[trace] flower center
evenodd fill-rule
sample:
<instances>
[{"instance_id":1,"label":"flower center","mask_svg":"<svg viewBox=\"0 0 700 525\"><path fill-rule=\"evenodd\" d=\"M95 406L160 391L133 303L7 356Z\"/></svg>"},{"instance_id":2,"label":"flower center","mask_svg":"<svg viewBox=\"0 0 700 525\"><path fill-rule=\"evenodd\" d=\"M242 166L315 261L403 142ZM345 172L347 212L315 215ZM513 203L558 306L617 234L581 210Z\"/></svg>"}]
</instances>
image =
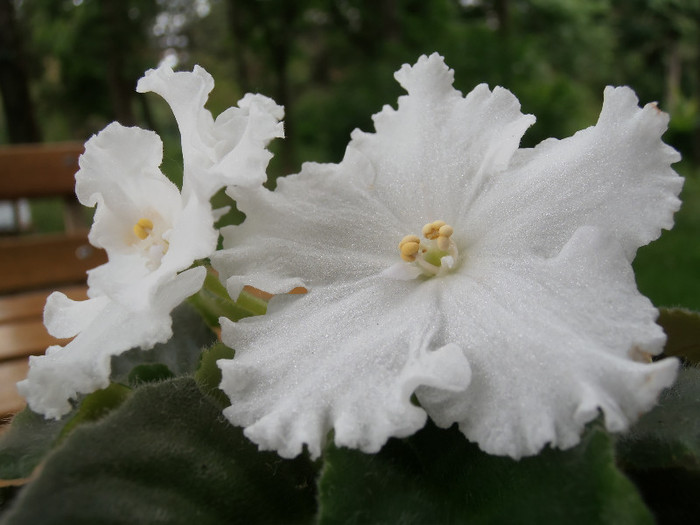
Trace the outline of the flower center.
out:
<instances>
[{"instance_id":1,"label":"flower center","mask_svg":"<svg viewBox=\"0 0 700 525\"><path fill-rule=\"evenodd\" d=\"M135 234L139 239L144 240L149 236L153 229L153 223L150 219L146 218L140 218L134 226L133 230Z\"/></svg>"},{"instance_id":2,"label":"flower center","mask_svg":"<svg viewBox=\"0 0 700 525\"><path fill-rule=\"evenodd\" d=\"M169 245L168 241L164 237L166 232L158 231L151 219L147 218L141 218L133 225L133 232L139 240L139 248L147 260L147 267L153 271L158 267L163 256L168 251Z\"/></svg>"},{"instance_id":3,"label":"flower center","mask_svg":"<svg viewBox=\"0 0 700 525\"><path fill-rule=\"evenodd\" d=\"M407 262L416 264L424 274L430 276L442 274L453 268L458 256L458 251L454 242L451 238L454 232L453 228L440 219L422 226L422 234L428 241L422 241L417 235L406 235L399 244L399 249L402 259Z\"/></svg>"}]
</instances>

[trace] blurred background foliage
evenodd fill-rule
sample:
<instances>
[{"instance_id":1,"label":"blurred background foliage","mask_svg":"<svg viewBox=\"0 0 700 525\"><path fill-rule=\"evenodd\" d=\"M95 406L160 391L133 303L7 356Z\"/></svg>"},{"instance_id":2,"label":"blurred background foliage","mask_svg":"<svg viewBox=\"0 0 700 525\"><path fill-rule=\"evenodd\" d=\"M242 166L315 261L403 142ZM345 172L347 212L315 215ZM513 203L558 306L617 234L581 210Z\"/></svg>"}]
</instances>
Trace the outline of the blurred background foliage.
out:
<instances>
[{"instance_id":1,"label":"blurred background foliage","mask_svg":"<svg viewBox=\"0 0 700 525\"><path fill-rule=\"evenodd\" d=\"M0 82L4 104L0 119L0 143L86 139L113 120L157 130L165 140L165 171L176 180L180 169L177 128L167 106L155 95L136 95L134 85L145 70L165 61L182 70L200 63L217 79L208 107L215 116L250 91L264 93L286 107L286 140L274 143L275 156L270 167L271 185L278 176L298 171L302 161L339 162L353 128L372 129L371 115L402 93L392 74L404 63L414 63L419 55L438 51L455 71L455 86L466 93L480 82L505 86L518 96L526 113L534 113L539 121L527 132L522 145L533 146L546 137L564 137L596 122L605 84L631 85L643 103L655 101L673 117L665 139L684 155L677 169L687 178L683 210L678 214L676 229L640 252L635 264L640 288L659 305L682 305L700 309L700 174L700 0L251 0L0 0Z\"/></svg>"}]
</instances>

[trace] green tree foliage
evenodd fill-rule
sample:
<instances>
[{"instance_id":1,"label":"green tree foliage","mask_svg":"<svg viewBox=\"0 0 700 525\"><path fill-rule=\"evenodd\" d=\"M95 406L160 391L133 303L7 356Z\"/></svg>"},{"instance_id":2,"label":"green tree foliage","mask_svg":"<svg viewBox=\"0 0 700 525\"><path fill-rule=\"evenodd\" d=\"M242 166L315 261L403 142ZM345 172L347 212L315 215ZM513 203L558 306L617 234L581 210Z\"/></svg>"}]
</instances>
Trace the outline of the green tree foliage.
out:
<instances>
[{"instance_id":1,"label":"green tree foliage","mask_svg":"<svg viewBox=\"0 0 700 525\"><path fill-rule=\"evenodd\" d=\"M548 136L566 136L592 122L600 107L602 88L607 84L631 84L644 102L656 100L674 114L669 140L687 156L697 155L700 130L698 106L700 98L700 5L694 0L439 0L302 0L291 2L284 0L63 0L55 2L18 1L18 14L26 30L26 46L32 56L35 97L48 138L82 138L115 118L125 123L166 124L163 110L152 117L142 101L155 99L133 96L134 81L165 54L176 55L182 69L199 63L217 77L217 89L210 104L215 113L249 91L263 92L287 107L287 136L273 164L275 175L296 171L302 160L338 161L353 127L371 128L370 115L400 93L390 74L422 53L440 52L457 72L456 85L465 92L480 82L509 87L521 99L524 111L538 115L538 123L524 139L529 146Z\"/></svg>"},{"instance_id":2,"label":"green tree foliage","mask_svg":"<svg viewBox=\"0 0 700 525\"><path fill-rule=\"evenodd\" d=\"M32 56L32 71L35 82L35 98L49 140L73 137L85 138L112 120L118 120L126 125L135 124L135 83L145 69L156 65L159 52L151 43L150 32L158 7L155 1L88 0L45 2L33 0L26 0L20 4L19 14L25 27L29 28L27 46Z\"/></svg>"}]
</instances>

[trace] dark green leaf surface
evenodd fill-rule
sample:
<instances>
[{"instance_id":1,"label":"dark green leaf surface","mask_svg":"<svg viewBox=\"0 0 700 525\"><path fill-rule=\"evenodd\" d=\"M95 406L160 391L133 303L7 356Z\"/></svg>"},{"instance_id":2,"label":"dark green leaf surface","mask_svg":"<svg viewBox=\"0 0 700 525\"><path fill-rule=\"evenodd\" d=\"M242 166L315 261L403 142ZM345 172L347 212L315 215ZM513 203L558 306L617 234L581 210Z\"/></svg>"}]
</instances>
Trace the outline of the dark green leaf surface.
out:
<instances>
[{"instance_id":1,"label":"dark green leaf surface","mask_svg":"<svg viewBox=\"0 0 700 525\"><path fill-rule=\"evenodd\" d=\"M65 425L75 411L75 410L61 420L46 420L42 415L32 412L28 407L15 416L10 427L0 437L0 479L6 480L27 478L45 455L50 451Z\"/></svg>"},{"instance_id":2,"label":"dark green leaf surface","mask_svg":"<svg viewBox=\"0 0 700 525\"><path fill-rule=\"evenodd\" d=\"M166 365L159 363L147 363L134 367L128 375L128 383L130 387L135 388L145 383L155 382L173 378L175 376Z\"/></svg>"},{"instance_id":3,"label":"dark green leaf surface","mask_svg":"<svg viewBox=\"0 0 700 525\"><path fill-rule=\"evenodd\" d=\"M126 394L124 388L113 384L109 388L86 396L79 401L80 408L86 400L87 407L74 410L58 421L48 420L28 409L16 416L10 427L0 438L0 479L12 479L28 477L36 466L52 448L60 435L65 435L64 426L74 428L77 424L99 418L120 404ZM173 311L173 326L174 336L166 343L156 345L153 349L146 351L134 349L112 359L112 380L134 386L148 379L155 380L154 373L160 379L173 374L192 374L196 369L200 359L201 349L214 343L216 336L191 306L183 304Z\"/></svg>"},{"instance_id":4,"label":"dark green leaf surface","mask_svg":"<svg viewBox=\"0 0 700 525\"><path fill-rule=\"evenodd\" d=\"M681 369L675 385L661 394L657 407L642 416L630 431L619 439L617 446L620 462L635 468L645 469L677 467L700 471L700 368Z\"/></svg>"},{"instance_id":5,"label":"dark green leaf surface","mask_svg":"<svg viewBox=\"0 0 700 525\"><path fill-rule=\"evenodd\" d=\"M668 338L664 350L665 356L675 356L681 358L686 362L696 365L700 365L700 313L694 312L680 308L661 308L657 323L662 326Z\"/></svg>"},{"instance_id":6,"label":"dark green leaf surface","mask_svg":"<svg viewBox=\"0 0 700 525\"><path fill-rule=\"evenodd\" d=\"M181 378L140 387L119 409L100 421L78 427L46 462L40 476L25 488L1 523L5 525L70 523L75 524L101 523L148 524L158 523L203 525L210 524L309 523L315 511L314 486L315 470L308 459L284 460L275 454L261 452L222 417L219 409L202 394L192 378Z\"/></svg>"},{"instance_id":7,"label":"dark green leaf surface","mask_svg":"<svg viewBox=\"0 0 700 525\"><path fill-rule=\"evenodd\" d=\"M132 349L112 359L112 381L129 384L129 375L135 367L145 364L159 364L164 365L176 376L194 373L198 365L202 349L211 345L216 341L216 336L195 309L187 303L183 303L174 310L172 314L173 335L168 342L155 345L151 350Z\"/></svg>"},{"instance_id":8,"label":"dark green leaf surface","mask_svg":"<svg viewBox=\"0 0 700 525\"><path fill-rule=\"evenodd\" d=\"M96 391L84 397L77 410L74 415L68 417L65 425L60 434L59 440L63 439L79 425L86 422L99 420L113 410L119 407L128 397L131 393L131 389L123 385L116 383L111 383L107 388Z\"/></svg>"},{"instance_id":9,"label":"dark green leaf surface","mask_svg":"<svg viewBox=\"0 0 700 525\"><path fill-rule=\"evenodd\" d=\"M392 439L377 455L367 455L353 450L331 447L328 451L319 487L320 524L523 524L564 523L568 525L600 523L621 524L654 523L633 485L615 467L611 442L606 433L594 428L588 431L578 447L565 451L547 449L537 456L515 461L509 458L488 455L469 443L457 429L442 430L429 423L423 430L405 440Z\"/></svg>"},{"instance_id":10,"label":"dark green leaf surface","mask_svg":"<svg viewBox=\"0 0 700 525\"><path fill-rule=\"evenodd\" d=\"M700 369L690 368L681 370L676 384L662 394L656 407L642 417L632 429L618 440L617 447L620 465L637 485L645 500L653 511L659 523L673 523L684 524L696 522L700 513L700 419Z\"/></svg>"}]
</instances>

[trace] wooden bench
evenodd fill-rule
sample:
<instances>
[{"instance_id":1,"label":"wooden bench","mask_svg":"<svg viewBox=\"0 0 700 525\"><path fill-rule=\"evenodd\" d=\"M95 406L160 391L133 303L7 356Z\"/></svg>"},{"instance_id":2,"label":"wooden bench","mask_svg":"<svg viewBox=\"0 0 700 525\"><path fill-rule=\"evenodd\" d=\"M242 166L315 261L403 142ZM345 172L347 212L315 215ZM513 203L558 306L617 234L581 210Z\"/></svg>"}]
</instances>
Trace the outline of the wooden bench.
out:
<instances>
[{"instance_id":1,"label":"wooden bench","mask_svg":"<svg viewBox=\"0 0 700 525\"><path fill-rule=\"evenodd\" d=\"M84 210L74 195L74 175L78 168L78 157L84 150L83 143L70 143L10 146L0 147L0 201L15 203L20 199L59 198L63 205L63 232L50 234L30 232L17 217L14 230L0 235L0 420L24 408L24 401L16 392L15 383L25 377L28 369L28 356L42 354L51 344L65 344L67 340L57 340L48 334L43 325L43 309L46 298L53 290L59 289L75 300L86 299L86 271L106 261L106 254L90 245L87 240L87 223Z\"/></svg>"}]
</instances>

